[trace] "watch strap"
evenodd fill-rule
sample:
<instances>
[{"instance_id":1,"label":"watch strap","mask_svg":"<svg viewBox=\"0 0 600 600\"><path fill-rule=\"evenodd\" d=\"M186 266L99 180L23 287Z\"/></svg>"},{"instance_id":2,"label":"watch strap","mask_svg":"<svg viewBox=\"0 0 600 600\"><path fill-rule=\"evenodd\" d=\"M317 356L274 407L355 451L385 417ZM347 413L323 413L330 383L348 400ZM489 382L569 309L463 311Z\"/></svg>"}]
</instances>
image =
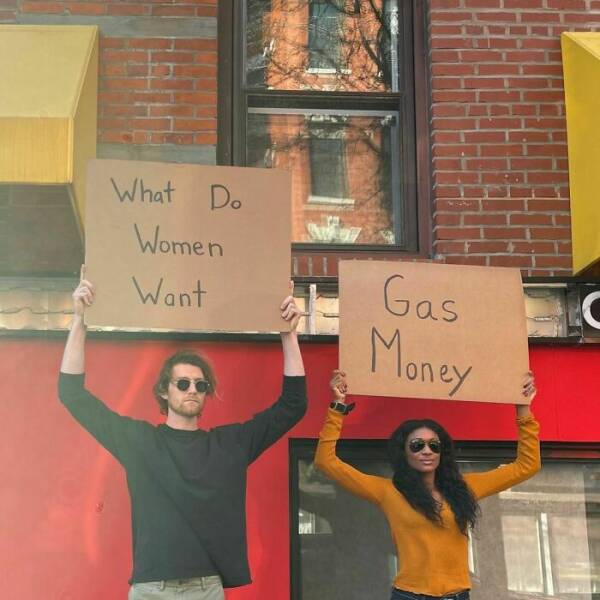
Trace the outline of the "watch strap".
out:
<instances>
[{"instance_id":1,"label":"watch strap","mask_svg":"<svg viewBox=\"0 0 600 600\"><path fill-rule=\"evenodd\" d=\"M344 415L346 415L352 411L355 407L355 403L346 404L338 401L332 401L329 406L331 409Z\"/></svg>"}]
</instances>

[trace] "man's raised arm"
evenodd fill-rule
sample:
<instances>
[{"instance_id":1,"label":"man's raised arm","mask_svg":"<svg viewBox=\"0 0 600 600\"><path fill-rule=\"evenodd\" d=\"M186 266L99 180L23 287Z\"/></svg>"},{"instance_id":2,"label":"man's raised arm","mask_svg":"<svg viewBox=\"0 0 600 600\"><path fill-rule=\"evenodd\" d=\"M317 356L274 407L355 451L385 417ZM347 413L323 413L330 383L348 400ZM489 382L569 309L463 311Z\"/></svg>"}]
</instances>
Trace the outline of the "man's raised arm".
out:
<instances>
[{"instance_id":1,"label":"man's raised arm","mask_svg":"<svg viewBox=\"0 0 600 600\"><path fill-rule=\"evenodd\" d=\"M280 307L282 318L290 323L290 331L282 332L281 336L284 364L284 375L289 376L304 376L305 372L297 335L297 328L299 320L302 314L294 300L292 294L285 298ZM293 293L293 282L290 286Z\"/></svg>"},{"instance_id":2,"label":"man's raised arm","mask_svg":"<svg viewBox=\"0 0 600 600\"><path fill-rule=\"evenodd\" d=\"M94 298L94 287L90 282L82 278L79 284L72 295L74 312L68 336L63 355L61 366L61 372L68 374L83 374L85 363L85 339L86 333L84 321L84 316L85 308L92 305Z\"/></svg>"}]
</instances>

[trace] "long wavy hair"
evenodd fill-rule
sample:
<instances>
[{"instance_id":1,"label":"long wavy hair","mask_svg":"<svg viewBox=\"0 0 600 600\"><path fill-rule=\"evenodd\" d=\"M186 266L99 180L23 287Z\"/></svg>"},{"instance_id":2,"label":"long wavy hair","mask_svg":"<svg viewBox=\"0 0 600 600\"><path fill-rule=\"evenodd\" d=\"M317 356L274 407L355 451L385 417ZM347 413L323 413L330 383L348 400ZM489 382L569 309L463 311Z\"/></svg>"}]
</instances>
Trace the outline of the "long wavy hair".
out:
<instances>
[{"instance_id":1,"label":"long wavy hair","mask_svg":"<svg viewBox=\"0 0 600 600\"><path fill-rule=\"evenodd\" d=\"M441 525L442 521L440 511L441 507L425 486L420 473L411 467L407 461L405 447L411 433L420 428L427 428L435 432L441 443L440 463L435 472L435 485L451 508L458 526L462 534L467 535L469 527L475 527L479 512L479 505L462 476L455 458L453 442L450 436L440 424L430 419L404 421L389 437L388 450L394 472L392 480L394 485L412 507L434 523Z\"/></svg>"}]
</instances>

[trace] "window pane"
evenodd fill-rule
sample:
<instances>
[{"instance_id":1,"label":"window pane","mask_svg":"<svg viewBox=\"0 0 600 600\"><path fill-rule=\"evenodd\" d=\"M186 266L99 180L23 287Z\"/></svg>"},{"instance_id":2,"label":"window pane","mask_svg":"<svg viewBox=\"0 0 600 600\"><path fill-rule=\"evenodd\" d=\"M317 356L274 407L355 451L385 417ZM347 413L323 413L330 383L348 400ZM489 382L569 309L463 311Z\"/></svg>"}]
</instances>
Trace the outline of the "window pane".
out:
<instances>
[{"instance_id":1,"label":"window pane","mask_svg":"<svg viewBox=\"0 0 600 600\"><path fill-rule=\"evenodd\" d=\"M542 550L539 535L539 523L536 516L516 515L502 515L501 520L505 563L507 567L507 589L519 592L544 592L544 583L542 559Z\"/></svg>"},{"instance_id":2,"label":"window pane","mask_svg":"<svg viewBox=\"0 0 600 600\"><path fill-rule=\"evenodd\" d=\"M497 600L547 598L562 600L592 600L600 595L600 464L544 462L542 471L531 480L482 501L482 515L478 526L469 539L469 560L473 589L472 600ZM299 569L302 588L297 600L363 598L388 598L390 584L397 570L387 522L374 506L345 492L314 469L311 458L299 459L298 504L299 518L299 556L292 557ZM342 458L364 472L390 477L390 465L372 450L352 449L353 455L362 457L349 460L341 446ZM499 462L466 462L461 465L464 471L481 471L495 468Z\"/></svg>"},{"instance_id":3,"label":"window pane","mask_svg":"<svg viewBox=\"0 0 600 600\"><path fill-rule=\"evenodd\" d=\"M398 62L398 0L247 0L246 45L246 81L248 86L280 90L297 90L399 92Z\"/></svg>"},{"instance_id":4,"label":"window pane","mask_svg":"<svg viewBox=\"0 0 600 600\"><path fill-rule=\"evenodd\" d=\"M342 128L334 126L327 129L314 127L309 127L309 151L310 161L311 197L345 198L347 194L347 181L345 148Z\"/></svg>"},{"instance_id":5,"label":"window pane","mask_svg":"<svg viewBox=\"0 0 600 600\"><path fill-rule=\"evenodd\" d=\"M400 213L399 184L392 180L391 164L399 164L399 157L392 155L397 147L398 121L396 113L362 116L335 114L312 114L308 112L256 112L264 109L251 109L248 119L247 144L247 166L288 169L292 171L292 238L294 242L329 244L356 244L385 245L401 243L398 217Z\"/></svg>"},{"instance_id":6,"label":"window pane","mask_svg":"<svg viewBox=\"0 0 600 600\"><path fill-rule=\"evenodd\" d=\"M301 600L345 600L351 598L388 599L390 594L390 583L396 571L396 558L387 523L381 512L370 504L344 491L315 469L310 460L301 460L299 464L299 545L301 558ZM369 473L389 476L387 465L358 460L355 466ZM305 527L307 513L312 514L316 527L310 531Z\"/></svg>"}]
</instances>

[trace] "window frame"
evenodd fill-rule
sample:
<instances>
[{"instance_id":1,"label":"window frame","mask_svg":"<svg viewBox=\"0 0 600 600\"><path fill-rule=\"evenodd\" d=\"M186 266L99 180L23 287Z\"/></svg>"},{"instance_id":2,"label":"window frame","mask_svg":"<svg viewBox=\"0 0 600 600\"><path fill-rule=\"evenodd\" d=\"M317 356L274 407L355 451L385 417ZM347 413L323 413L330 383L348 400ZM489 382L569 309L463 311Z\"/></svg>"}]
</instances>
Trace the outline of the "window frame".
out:
<instances>
[{"instance_id":1,"label":"window frame","mask_svg":"<svg viewBox=\"0 0 600 600\"><path fill-rule=\"evenodd\" d=\"M398 112L401 131L410 133L401 137L399 150L407 165L399 192L402 202L400 220L404 227L401 244L390 245L324 244L305 242L292 242L292 256L305 255L338 258L363 257L390 257L431 256L432 248L431 193L432 189L430 160L428 67L426 45L426 9L424 0L399 0L399 9L408 12L409 18L401 21L405 28L402 38L404 55L412 55L413 60L399 76L404 82L404 96L399 95L397 101L387 93L347 93L300 91L247 91L243 87L245 55L244 38L245 0L224 0L219 2L218 23L218 119L217 164L245 166L245 157L247 108L289 106L292 99L297 108L344 108L351 110L358 102L368 116L368 111L394 110ZM253 103L247 102L251 95Z\"/></svg>"},{"instance_id":2,"label":"window frame","mask_svg":"<svg viewBox=\"0 0 600 600\"><path fill-rule=\"evenodd\" d=\"M299 482L299 461L314 458L318 440L310 438L289 438L288 443L289 471L289 506L290 574L290 600L302 600L301 591L300 541L298 532ZM464 441L454 440L456 459L460 461L468 461L474 464L492 461L512 461L516 455L517 444L515 440L510 442L480 441ZM541 442L541 452L542 462L579 464L596 462L600 464L600 445L584 442ZM340 439L336 445L338 456L347 462L355 458L388 461L387 440L379 439Z\"/></svg>"}]
</instances>

